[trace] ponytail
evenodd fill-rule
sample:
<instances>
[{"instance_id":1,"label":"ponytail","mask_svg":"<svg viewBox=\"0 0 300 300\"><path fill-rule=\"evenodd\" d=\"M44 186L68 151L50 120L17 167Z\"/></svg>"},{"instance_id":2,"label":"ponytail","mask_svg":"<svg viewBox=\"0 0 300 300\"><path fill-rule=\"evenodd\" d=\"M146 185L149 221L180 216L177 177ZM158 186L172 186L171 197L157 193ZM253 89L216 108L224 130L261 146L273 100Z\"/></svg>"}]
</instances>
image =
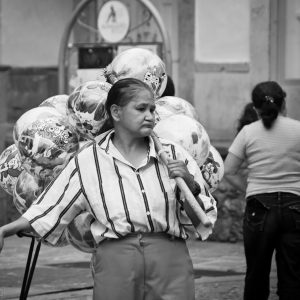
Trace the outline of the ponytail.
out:
<instances>
[{"instance_id":1,"label":"ponytail","mask_svg":"<svg viewBox=\"0 0 300 300\"><path fill-rule=\"evenodd\" d=\"M252 101L255 108L259 110L259 114L262 120L263 124L266 129L270 129L273 125L283 107L286 94L279 85L278 83L271 81L267 81L259 83L255 86L252 92Z\"/></svg>"},{"instance_id":2,"label":"ponytail","mask_svg":"<svg viewBox=\"0 0 300 300\"><path fill-rule=\"evenodd\" d=\"M270 129L272 126L275 120L277 119L279 111L279 107L274 103L274 99L273 98L269 96L265 96L266 100L262 105L260 109L261 110L260 114L263 124L266 129Z\"/></svg>"}]
</instances>

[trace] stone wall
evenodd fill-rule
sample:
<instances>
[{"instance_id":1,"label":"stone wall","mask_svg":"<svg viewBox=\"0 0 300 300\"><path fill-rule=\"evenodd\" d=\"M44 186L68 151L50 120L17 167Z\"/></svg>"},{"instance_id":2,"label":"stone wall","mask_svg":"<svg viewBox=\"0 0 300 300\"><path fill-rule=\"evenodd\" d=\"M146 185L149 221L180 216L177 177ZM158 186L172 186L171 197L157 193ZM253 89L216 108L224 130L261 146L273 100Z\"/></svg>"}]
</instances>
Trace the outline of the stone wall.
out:
<instances>
[{"instance_id":1,"label":"stone wall","mask_svg":"<svg viewBox=\"0 0 300 300\"><path fill-rule=\"evenodd\" d=\"M217 201L218 217L213 230L213 234L208 239L214 241L229 242L235 242L243 240L243 217L246 203L245 198L245 193L240 191L235 188L224 178L223 178L217 189L212 193ZM216 147L224 161L226 157L228 152L227 147ZM243 177L246 182L247 168L242 168L237 175Z\"/></svg>"},{"instance_id":2,"label":"stone wall","mask_svg":"<svg viewBox=\"0 0 300 300\"><path fill-rule=\"evenodd\" d=\"M242 231L244 209L245 209L245 197L244 193L239 192L230 185L226 179L223 179L218 188L213 194L218 202L218 218L215 225L213 232L209 239L211 240L225 242L235 242L243 240Z\"/></svg>"}]
</instances>

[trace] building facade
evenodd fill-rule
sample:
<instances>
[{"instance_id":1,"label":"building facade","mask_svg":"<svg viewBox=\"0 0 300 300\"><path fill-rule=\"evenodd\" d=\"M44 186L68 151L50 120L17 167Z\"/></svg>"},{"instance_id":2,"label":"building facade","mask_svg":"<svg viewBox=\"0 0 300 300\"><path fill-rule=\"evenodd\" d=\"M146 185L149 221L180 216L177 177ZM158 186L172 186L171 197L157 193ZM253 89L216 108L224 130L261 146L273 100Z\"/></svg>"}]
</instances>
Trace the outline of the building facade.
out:
<instances>
[{"instance_id":1,"label":"building facade","mask_svg":"<svg viewBox=\"0 0 300 300\"><path fill-rule=\"evenodd\" d=\"M262 80L278 80L286 89L288 96L288 111L292 117L300 119L300 108L298 99L300 72L300 23L300 2L296 0L181 0L151 0L160 14L167 30L171 44L172 58L172 75L176 88L176 95L190 101L197 109L201 122L206 128L213 143L229 144L235 133L235 123L243 106L250 98L250 91L254 84ZM59 47L64 30L75 9L82 1L76 0L0 0L1 13L0 28L0 62L5 73L6 67L10 68L10 81L12 85L6 96L8 109L6 122L13 123L24 110L35 106L47 97L58 93L57 78ZM103 43L100 39L93 39L92 35L97 33L86 29L90 26L95 32L98 12L106 1L91 1L83 12L74 28L70 42ZM131 43L143 42L152 43L161 42L158 26L147 25L131 36ZM129 8L132 25L146 14L146 8L140 5L138 0L122 0Z\"/></svg>"},{"instance_id":2,"label":"building facade","mask_svg":"<svg viewBox=\"0 0 300 300\"><path fill-rule=\"evenodd\" d=\"M196 108L202 124L206 129L213 145L225 153L236 133L237 120L244 106L250 99L251 89L257 82L267 80L277 80L287 92L287 108L290 116L300 120L300 0L148 0L159 12L170 40L172 76L176 89L176 95L191 102ZM73 0L0 0L0 68L1 84L0 99L1 103L0 124L1 151L12 143L12 129L15 122L25 111L38 105L47 98L59 93L59 53L63 33L76 8L85 1ZM128 9L130 17L130 33L126 38L126 43L140 43L159 44L163 42L159 28L144 5L138 0L120 0ZM82 12L74 25L70 38L70 48L79 43L105 45L105 42L97 30L97 19L101 8L108 0L94 0ZM73 67L79 67L70 60L68 79Z\"/></svg>"}]
</instances>

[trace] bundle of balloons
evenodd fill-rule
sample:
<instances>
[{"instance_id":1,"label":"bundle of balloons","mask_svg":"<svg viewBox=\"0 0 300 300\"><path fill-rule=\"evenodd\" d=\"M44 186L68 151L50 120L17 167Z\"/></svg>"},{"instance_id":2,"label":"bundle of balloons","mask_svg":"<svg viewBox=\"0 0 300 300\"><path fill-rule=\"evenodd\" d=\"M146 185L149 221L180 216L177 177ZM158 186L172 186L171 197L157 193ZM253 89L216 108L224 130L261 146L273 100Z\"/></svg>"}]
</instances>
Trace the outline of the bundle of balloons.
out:
<instances>
[{"instance_id":1,"label":"bundle of balloons","mask_svg":"<svg viewBox=\"0 0 300 300\"><path fill-rule=\"evenodd\" d=\"M88 81L79 86L69 95L56 95L42 101L40 105L25 112L14 125L13 134L14 143L5 149L0 156L0 185L8 194L12 195L13 202L16 208L22 215L38 197L49 183L54 179L69 161L86 142L93 139L100 134L108 118L104 107L108 92L115 82L123 78L137 78L147 83L153 90L156 96L155 126L154 130L159 137L166 138L179 144L188 151L198 164L209 191L214 191L217 187L224 174L224 165L220 154L210 143L209 137L205 129L200 122L195 108L187 101L181 98L173 96L161 96L166 86L167 77L164 63L156 54L148 50L140 48L131 48L117 55L111 63L102 70L107 82L97 81ZM88 212L82 212L69 224L56 246L64 246L70 244L79 250L85 252L93 253L96 247L91 233L90 224L94 221L94 217Z\"/></svg>"}]
</instances>

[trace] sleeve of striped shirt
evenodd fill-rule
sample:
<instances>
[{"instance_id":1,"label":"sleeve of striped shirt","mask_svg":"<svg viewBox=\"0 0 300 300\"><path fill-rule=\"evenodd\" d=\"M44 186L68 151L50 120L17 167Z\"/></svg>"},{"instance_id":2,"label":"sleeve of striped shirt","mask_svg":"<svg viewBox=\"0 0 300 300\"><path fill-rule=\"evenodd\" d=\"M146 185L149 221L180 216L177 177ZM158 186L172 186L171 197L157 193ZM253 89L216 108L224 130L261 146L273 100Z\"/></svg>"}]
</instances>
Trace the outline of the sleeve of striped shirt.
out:
<instances>
[{"instance_id":1,"label":"sleeve of striped shirt","mask_svg":"<svg viewBox=\"0 0 300 300\"><path fill-rule=\"evenodd\" d=\"M85 210L85 198L82 192L77 166L75 159L73 158L53 182L50 183L43 192L23 215L30 223L33 229L45 240L51 244L55 245L58 241L67 225L82 211Z\"/></svg>"},{"instance_id":2,"label":"sleeve of striped shirt","mask_svg":"<svg viewBox=\"0 0 300 300\"><path fill-rule=\"evenodd\" d=\"M194 176L194 180L199 184L200 188L200 192L196 199L205 212L208 218L212 225L210 227L206 227L202 224L198 218L192 210L188 203L184 201L184 210L181 210L181 214L180 218L181 222L190 236L192 230L195 236L203 240L207 239L212 232L213 227L217 219L217 204L213 196L209 192L205 186L205 182L203 178L199 167L194 159L184 149L180 149L177 153L177 158L186 162L189 172Z\"/></svg>"}]
</instances>

